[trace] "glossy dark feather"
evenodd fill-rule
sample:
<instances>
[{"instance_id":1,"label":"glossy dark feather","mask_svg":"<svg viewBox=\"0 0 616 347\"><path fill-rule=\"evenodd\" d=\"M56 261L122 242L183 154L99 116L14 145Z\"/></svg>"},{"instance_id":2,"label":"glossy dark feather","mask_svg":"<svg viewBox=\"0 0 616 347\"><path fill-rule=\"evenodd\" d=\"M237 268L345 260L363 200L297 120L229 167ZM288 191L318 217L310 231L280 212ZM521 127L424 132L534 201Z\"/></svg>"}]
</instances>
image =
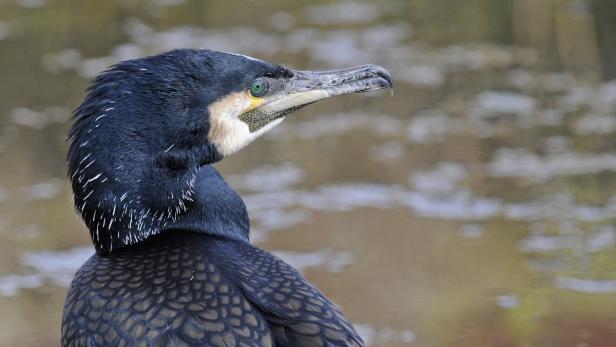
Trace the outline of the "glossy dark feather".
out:
<instances>
[{"instance_id":1,"label":"glossy dark feather","mask_svg":"<svg viewBox=\"0 0 616 347\"><path fill-rule=\"evenodd\" d=\"M359 346L364 344L340 310L298 272L278 258L249 244L250 224L245 204L212 165L255 138L249 125L239 118L254 102L248 95L248 88L255 79L268 78L272 84L270 92L278 90L276 98L289 97L280 110L252 114L250 121L260 127L317 99L294 98L298 92L312 93L321 87L320 96L391 87L391 78L383 68L371 65L325 73L299 72L249 57L221 52L185 49L118 63L97 77L73 117L68 158L69 172L76 208L89 230L96 253L78 271L69 290L64 310L62 328L62 346ZM327 91L337 83L341 92L332 94ZM328 76L326 84L319 76Z\"/></svg>"},{"instance_id":2,"label":"glossy dark feather","mask_svg":"<svg viewBox=\"0 0 616 347\"><path fill-rule=\"evenodd\" d=\"M120 250L111 257L95 255L88 260L77 273L69 291L63 318L62 346L361 346L362 342L348 321L328 299L299 273L279 259L245 242L174 230L155 237L143 243Z\"/></svg>"},{"instance_id":3,"label":"glossy dark feather","mask_svg":"<svg viewBox=\"0 0 616 347\"><path fill-rule=\"evenodd\" d=\"M293 268L278 258L247 243L234 241L218 240L207 247L215 254L220 254L224 261L223 270L228 277L233 279L251 303L255 304L266 317L278 345L293 346L307 345L316 346L362 346L362 341L352 326L336 306L327 299L320 291Z\"/></svg>"}]
</instances>

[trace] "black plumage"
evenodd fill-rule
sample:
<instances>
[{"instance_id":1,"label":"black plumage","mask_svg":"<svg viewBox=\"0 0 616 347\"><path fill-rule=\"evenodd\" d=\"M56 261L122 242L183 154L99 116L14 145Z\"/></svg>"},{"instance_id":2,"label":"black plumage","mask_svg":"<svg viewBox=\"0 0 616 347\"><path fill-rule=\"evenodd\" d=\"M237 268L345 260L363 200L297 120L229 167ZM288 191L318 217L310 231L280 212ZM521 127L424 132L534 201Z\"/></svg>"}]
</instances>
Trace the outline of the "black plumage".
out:
<instances>
[{"instance_id":1,"label":"black plumage","mask_svg":"<svg viewBox=\"0 0 616 347\"><path fill-rule=\"evenodd\" d=\"M243 201L211 165L245 145L299 107L329 96L391 87L391 79L384 69L371 65L350 69L318 73L296 71L244 56L204 50L177 50L160 55L120 63L97 77L80 107L75 111L68 161L76 208L88 226L96 252L78 271L69 289L62 322L62 346L362 346L363 342L350 323L330 301L298 272L274 256L249 244L249 219ZM259 80L257 97L250 92L255 80Z\"/></svg>"},{"instance_id":2,"label":"black plumage","mask_svg":"<svg viewBox=\"0 0 616 347\"><path fill-rule=\"evenodd\" d=\"M361 339L339 310L317 289L293 268L272 255L245 242L177 230L172 233L163 233L141 243L121 249L112 258L95 255L79 270L69 292L65 309L62 333L64 346L329 346L362 346Z\"/></svg>"}]
</instances>

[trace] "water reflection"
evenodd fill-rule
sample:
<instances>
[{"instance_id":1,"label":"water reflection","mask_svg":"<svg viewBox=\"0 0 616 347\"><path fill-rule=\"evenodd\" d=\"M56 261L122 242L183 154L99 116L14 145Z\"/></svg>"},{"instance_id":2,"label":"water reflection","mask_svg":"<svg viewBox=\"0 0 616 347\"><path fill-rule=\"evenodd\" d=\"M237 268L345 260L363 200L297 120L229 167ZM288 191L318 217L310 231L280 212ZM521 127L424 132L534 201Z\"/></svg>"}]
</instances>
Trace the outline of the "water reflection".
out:
<instances>
[{"instance_id":1,"label":"water reflection","mask_svg":"<svg viewBox=\"0 0 616 347\"><path fill-rule=\"evenodd\" d=\"M160 0L124 2L57 2L37 0L11 0L0 4L0 62L6 83L0 84L0 250L0 304L7 313L0 320L0 345L57 345L60 312L65 288L74 270L93 252L83 226L71 210L71 193L65 180L66 120L82 96L87 80L113 62L181 47L203 47L245 53L300 68L333 67L371 62L389 67L395 76L396 94L390 98L352 97L329 101L298 113L252 146L218 166L244 198L252 216L252 240L294 264L345 309L367 341L376 346L541 346L564 345L611 346L616 339L615 231L616 211L616 82L613 2L605 0L480 0L468 2L449 0L305 2L282 2Z\"/></svg>"}]
</instances>

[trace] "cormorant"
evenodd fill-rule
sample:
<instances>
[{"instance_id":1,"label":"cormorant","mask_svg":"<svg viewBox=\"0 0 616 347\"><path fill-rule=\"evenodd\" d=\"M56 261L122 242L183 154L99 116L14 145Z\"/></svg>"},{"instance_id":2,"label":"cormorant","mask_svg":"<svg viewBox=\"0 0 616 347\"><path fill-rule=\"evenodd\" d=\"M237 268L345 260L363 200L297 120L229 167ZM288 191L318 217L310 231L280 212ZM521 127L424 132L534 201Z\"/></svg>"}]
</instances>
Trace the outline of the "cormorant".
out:
<instances>
[{"instance_id":1,"label":"cormorant","mask_svg":"<svg viewBox=\"0 0 616 347\"><path fill-rule=\"evenodd\" d=\"M339 309L297 271L279 259L249 243L249 219L243 201L214 168L213 164L237 151L279 123L290 113L306 105L331 96L392 87L390 74L382 67L371 65L321 72L297 71L246 56L208 50L181 49L154 56L121 62L100 74L92 83L85 98L73 115L68 162L76 209L88 227L96 252L77 272L69 289L63 313L61 344L69 346L363 346L361 338Z\"/></svg>"}]
</instances>

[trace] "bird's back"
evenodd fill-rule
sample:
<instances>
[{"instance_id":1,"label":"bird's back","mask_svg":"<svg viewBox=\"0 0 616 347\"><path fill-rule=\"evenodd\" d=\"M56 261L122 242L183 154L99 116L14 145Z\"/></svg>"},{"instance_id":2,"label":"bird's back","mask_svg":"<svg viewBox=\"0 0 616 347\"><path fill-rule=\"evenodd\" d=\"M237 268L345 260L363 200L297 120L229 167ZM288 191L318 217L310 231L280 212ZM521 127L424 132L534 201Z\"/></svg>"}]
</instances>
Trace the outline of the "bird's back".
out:
<instances>
[{"instance_id":1,"label":"bird's back","mask_svg":"<svg viewBox=\"0 0 616 347\"><path fill-rule=\"evenodd\" d=\"M351 325L341 313L322 293L295 270L279 259L245 242L175 230L171 233L164 233L137 245L128 247L108 256L93 255L79 270L70 287L64 311L62 330L62 346L343 346L355 346L363 344Z\"/></svg>"}]
</instances>

